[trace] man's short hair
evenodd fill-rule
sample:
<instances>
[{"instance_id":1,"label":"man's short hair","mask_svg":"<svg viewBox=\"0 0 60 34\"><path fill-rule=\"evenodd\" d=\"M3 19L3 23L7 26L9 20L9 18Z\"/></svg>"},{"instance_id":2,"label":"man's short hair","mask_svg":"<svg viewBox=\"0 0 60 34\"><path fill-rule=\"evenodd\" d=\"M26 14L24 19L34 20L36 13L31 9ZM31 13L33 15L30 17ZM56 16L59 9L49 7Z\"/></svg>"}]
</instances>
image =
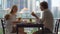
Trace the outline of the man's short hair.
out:
<instances>
[{"instance_id":1,"label":"man's short hair","mask_svg":"<svg viewBox=\"0 0 60 34\"><path fill-rule=\"evenodd\" d=\"M45 9L49 8L48 7L48 3L45 1L44 1L40 3L40 7L41 6Z\"/></svg>"}]
</instances>

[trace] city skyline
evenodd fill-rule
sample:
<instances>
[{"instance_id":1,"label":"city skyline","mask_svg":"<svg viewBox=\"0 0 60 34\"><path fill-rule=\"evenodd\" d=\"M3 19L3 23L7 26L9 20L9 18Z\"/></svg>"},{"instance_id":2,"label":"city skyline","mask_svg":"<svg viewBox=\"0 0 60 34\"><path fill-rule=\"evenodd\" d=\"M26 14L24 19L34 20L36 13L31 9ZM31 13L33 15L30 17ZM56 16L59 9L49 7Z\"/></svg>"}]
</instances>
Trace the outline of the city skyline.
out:
<instances>
[{"instance_id":1,"label":"city skyline","mask_svg":"<svg viewBox=\"0 0 60 34\"><path fill-rule=\"evenodd\" d=\"M4 0L4 1L2 0L3 1L2 4L0 3L1 4L0 6L1 8L0 9L5 10L6 8L10 8L11 9L11 7L16 4L18 6L18 10L20 12L23 8L28 8L28 9L31 13L33 11L38 13L40 12L40 8L39 8L40 7L39 4L40 2L42 2L42 1L47 1L48 2L49 9L53 10L51 8L53 8L53 7L59 7L60 8L59 6L59 1L57 1L55 0L55 3L54 3L54 0ZM59 14L58 16L60 16L60 14L59 13L60 11L58 11L58 9L56 9L56 11L58 11L58 12L56 12L57 14ZM52 13L54 12L55 15L55 12L53 11ZM55 3L57 3L55 4ZM35 3L35 4L34 4ZM57 4L57 5L56 4ZM1 6L2 6L2 7ZM55 9L54 10L55 10ZM60 9L59 9L60 10ZM56 16L56 15L55 16Z\"/></svg>"}]
</instances>

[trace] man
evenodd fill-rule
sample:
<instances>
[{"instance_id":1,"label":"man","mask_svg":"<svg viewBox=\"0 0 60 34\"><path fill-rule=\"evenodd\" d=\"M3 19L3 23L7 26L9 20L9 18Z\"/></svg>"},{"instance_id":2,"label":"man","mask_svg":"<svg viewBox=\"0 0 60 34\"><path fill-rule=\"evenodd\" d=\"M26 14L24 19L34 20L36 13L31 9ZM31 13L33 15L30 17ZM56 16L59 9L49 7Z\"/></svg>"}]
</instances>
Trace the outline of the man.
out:
<instances>
[{"instance_id":1,"label":"man","mask_svg":"<svg viewBox=\"0 0 60 34\"><path fill-rule=\"evenodd\" d=\"M32 11L32 16L36 17L36 19L40 20L40 24L41 22L44 26L44 28L43 33L52 32L53 32L53 23L54 19L53 21L53 16L51 12L48 8L48 3L44 1L40 3L40 8L42 12L43 10L43 15L42 19L38 19L40 18L33 12ZM39 30L39 31L32 33L35 34L42 34L42 31Z\"/></svg>"}]
</instances>

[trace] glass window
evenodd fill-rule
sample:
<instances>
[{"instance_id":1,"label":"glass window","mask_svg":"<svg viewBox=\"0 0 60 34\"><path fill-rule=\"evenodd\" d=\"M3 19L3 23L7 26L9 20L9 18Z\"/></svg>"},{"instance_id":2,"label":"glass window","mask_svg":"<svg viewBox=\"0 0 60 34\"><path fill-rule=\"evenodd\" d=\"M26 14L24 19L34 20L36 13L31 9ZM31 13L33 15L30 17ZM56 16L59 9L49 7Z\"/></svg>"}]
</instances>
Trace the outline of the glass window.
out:
<instances>
[{"instance_id":1,"label":"glass window","mask_svg":"<svg viewBox=\"0 0 60 34\"><path fill-rule=\"evenodd\" d=\"M0 0L0 6L2 1L3 0Z\"/></svg>"},{"instance_id":2,"label":"glass window","mask_svg":"<svg viewBox=\"0 0 60 34\"><path fill-rule=\"evenodd\" d=\"M60 16L59 12L60 14L60 8L59 10L60 6L59 8L60 5L59 4L60 0L52 0L52 12L54 16L54 18L60 18L59 14Z\"/></svg>"},{"instance_id":3,"label":"glass window","mask_svg":"<svg viewBox=\"0 0 60 34\"><path fill-rule=\"evenodd\" d=\"M7 8L11 8L14 4L17 4L19 10L18 12L20 12L23 8L28 8L28 9L31 13L33 11L37 13L37 12L40 12L41 11L39 7L40 7L39 4L40 4L40 2L42 2L42 1L47 1L48 2L49 9L52 11L54 18L60 18L60 5L59 5L60 0L56 1L56 0L18 0L16 1L16 0L7 0L5 2L7 2L7 4L5 5L2 1L2 0L0 0L0 7L2 7L3 6L3 4L8 7ZM3 11L4 9L1 8ZM30 16L32 16L30 15ZM2 3L3 3L3 4ZM35 3L35 4L34 3ZM2 5L1 5L2 4ZM57 4L57 5L56 5ZM4 7L3 7L4 8Z\"/></svg>"},{"instance_id":4,"label":"glass window","mask_svg":"<svg viewBox=\"0 0 60 34\"><path fill-rule=\"evenodd\" d=\"M2 0L0 0L0 10L2 7Z\"/></svg>"},{"instance_id":5,"label":"glass window","mask_svg":"<svg viewBox=\"0 0 60 34\"><path fill-rule=\"evenodd\" d=\"M21 14L21 13L17 13L17 17L22 17L22 18L36 18L34 17L31 14L32 11L34 11L37 14L37 16L39 16L40 17L41 16L42 17L42 14L41 14L42 13L40 9L40 5L39 4L40 4L40 2L45 1L48 2L49 9L51 10L51 12L52 12L55 20L56 18L60 18L60 0L5 0L4 2L3 0L0 0L0 18L4 18L5 14L9 13L10 11L7 8L10 8L11 9L12 6L16 4L18 6L18 12L22 11L24 8L28 8L28 11L26 11L26 12L24 11L25 13L23 13ZM4 10L3 8L5 8ZM5 9L7 9L6 11ZM5 3L6 2L6 3ZM28 12L29 11L29 12ZM34 29L35 30L35 29ZM32 31L32 30L31 30ZM31 33L30 34L31 34Z\"/></svg>"}]
</instances>

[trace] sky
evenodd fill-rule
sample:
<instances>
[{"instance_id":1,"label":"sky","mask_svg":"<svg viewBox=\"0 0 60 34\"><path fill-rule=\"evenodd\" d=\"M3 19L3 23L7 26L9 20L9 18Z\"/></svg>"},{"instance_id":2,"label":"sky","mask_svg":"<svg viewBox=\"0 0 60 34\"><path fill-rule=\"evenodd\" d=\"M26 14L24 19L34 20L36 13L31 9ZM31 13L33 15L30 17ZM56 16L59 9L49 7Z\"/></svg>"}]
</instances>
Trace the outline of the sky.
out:
<instances>
[{"instance_id":1,"label":"sky","mask_svg":"<svg viewBox=\"0 0 60 34\"><path fill-rule=\"evenodd\" d=\"M52 4L52 7L56 6L55 7L57 6L58 8L60 6L59 2L60 4L60 0L51 0ZM45 0L46 2L48 0ZM42 0L39 1L44 1Z\"/></svg>"},{"instance_id":2,"label":"sky","mask_svg":"<svg viewBox=\"0 0 60 34\"><path fill-rule=\"evenodd\" d=\"M59 5L60 1L60 0L52 0L52 6L58 6L59 8L60 4Z\"/></svg>"}]
</instances>

